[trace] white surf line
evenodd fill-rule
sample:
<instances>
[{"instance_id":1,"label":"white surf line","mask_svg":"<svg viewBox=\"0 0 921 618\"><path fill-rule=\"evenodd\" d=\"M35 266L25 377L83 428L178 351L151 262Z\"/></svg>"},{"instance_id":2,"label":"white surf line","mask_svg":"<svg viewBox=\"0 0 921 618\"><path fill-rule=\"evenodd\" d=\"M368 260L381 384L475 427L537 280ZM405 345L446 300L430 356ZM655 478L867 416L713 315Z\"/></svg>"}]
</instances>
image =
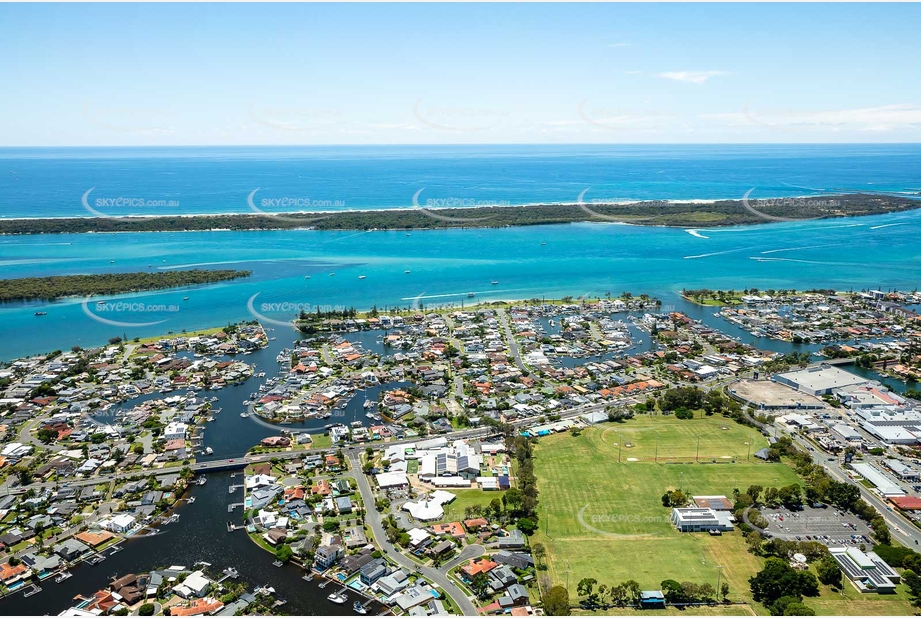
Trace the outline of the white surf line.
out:
<instances>
[{"instance_id":1,"label":"white surf line","mask_svg":"<svg viewBox=\"0 0 921 618\"><path fill-rule=\"evenodd\" d=\"M874 226L869 227L870 230L875 230L890 227L897 226L906 225L909 223L907 222L902 222L900 223L893 223Z\"/></svg>"},{"instance_id":2,"label":"white surf line","mask_svg":"<svg viewBox=\"0 0 921 618\"><path fill-rule=\"evenodd\" d=\"M695 237L705 239L709 239L709 237L701 234L697 229L685 229L684 231Z\"/></svg>"}]
</instances>

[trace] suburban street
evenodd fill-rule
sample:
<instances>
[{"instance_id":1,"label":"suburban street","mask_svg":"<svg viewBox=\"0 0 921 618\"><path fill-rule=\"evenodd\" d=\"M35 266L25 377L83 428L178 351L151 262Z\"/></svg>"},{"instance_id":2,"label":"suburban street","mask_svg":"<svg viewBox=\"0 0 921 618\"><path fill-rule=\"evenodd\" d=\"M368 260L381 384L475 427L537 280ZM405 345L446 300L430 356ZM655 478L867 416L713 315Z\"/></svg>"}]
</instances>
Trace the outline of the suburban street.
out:
<instances>
[{"instance_id":1,"label":"suburban street","mask_svg":"<svg viewBox=\"0 0 921 618\"><path fill-rule=\"evenodd\" d=\"M358 485L365 508L365 520L371 528L375 541L391 559L411 572L417 571L443 589L454 601L460 609L462 614L468 616L477 616L477 611L475 606L464 592L447 575L447 569L437 570L420 565L401 554L400 549L389 542L385 533L381 516L374 507L375 502L374 495L366 476L361 471L361 464L358 454L354 449L350 449L348 456L350 467L348 475L355 479Z\"/></svg>"}]
</instances>

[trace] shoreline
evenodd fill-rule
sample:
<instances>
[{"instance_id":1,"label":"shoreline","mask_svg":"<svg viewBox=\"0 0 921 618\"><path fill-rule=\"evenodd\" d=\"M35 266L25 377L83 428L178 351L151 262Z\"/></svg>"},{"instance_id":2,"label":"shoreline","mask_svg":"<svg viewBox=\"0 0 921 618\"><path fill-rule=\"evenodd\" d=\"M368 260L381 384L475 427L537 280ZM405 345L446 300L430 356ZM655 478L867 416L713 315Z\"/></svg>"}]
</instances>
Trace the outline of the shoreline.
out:
<instances>
[{"instance_id":1,"label":"shoreline","mask_svg":"<svg viewBox=\"0 0 921 618\"><path fill-rule=\"evenodd\" d=\"M921 209L921 197L875 193L846 193L815 196L752 199L706 200L666 200L545 203L518 205L477 205L466 207L411 207L326 211L321 210L269 213L256 210L250 212L68 217L0 218L0 235L7 236L47 234L145 232L318 230L323 231L394 231L514 227L589 222L601 222L644 227L664 227L684 229L709 229L734 226L876 215Z\"/></svg>"}]
</instances>

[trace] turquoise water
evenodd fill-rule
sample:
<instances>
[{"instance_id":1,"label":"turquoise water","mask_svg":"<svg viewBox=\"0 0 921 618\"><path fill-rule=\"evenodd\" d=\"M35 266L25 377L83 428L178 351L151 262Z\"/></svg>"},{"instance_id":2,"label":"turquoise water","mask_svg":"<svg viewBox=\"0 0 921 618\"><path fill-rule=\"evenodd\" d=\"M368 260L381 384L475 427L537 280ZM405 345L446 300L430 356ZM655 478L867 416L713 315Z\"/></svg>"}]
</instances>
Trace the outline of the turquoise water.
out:
<instances>
[{"instance_id":1,"label":"turquoise water","mask_svg":"<svg viewBox=\"0 0 921 618\"><path fill-rule=\"evenodd\" d=\"M0 308L0 357L7 359L38 352L104 343L111 336L135 337L212 326L253 317L247 303L262 317L280 321L290 320L298 308L342 305L360 308L443 304L514 298L618 295L623 291L656 294L667 304L680 304L676 293L683 288L890 288L915 289L921 270L921 243L917 242L921 211L852 219L772 224L696 231L599 223L475 230L441 230L421 232L336 232L314 231L226 232L62 235L0 238L0 265L5 277L166 269L200 267L223 267L253 270L252 277L209 286L106 298L166 307L156 311L96 311L95 299L7 305ZM87 313L128 326L103 324ZM33 316L38 309L48 312L46 316Z\"/></svg>"}]
</instances>

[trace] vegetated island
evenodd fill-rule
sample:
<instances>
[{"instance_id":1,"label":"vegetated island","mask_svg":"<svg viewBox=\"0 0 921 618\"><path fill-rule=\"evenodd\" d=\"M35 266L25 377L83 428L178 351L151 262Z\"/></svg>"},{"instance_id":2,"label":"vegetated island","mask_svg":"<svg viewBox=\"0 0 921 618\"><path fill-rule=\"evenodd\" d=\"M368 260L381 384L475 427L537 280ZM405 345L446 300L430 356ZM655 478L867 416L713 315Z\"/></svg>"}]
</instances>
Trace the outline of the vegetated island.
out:
<instances>
[{"instance_id":1,"label":"vegetated island","mask_svg":"<svg viewBox=\"0 0 921 618\"><path fill-rule=\"evenodd\" d=\"M110 295L151 290L164 289L231 280L249 276L252 272L247 270L213 269L196 269L161 272L139 272L16 278L0 280L0 302L32 300L50 300L72 296Z\"/></svg>"},{"instance_id":2,"label":"vegetated island","mask_svg":"<svg viewBox=\"0 0 921 618\"><path fill-rule=\"evenodd\" d=\"M638 202L623 204L554 204L428 209L420 208L334 212L256 214L232 214L138 217L86 217L0 220L0 235L27 234L236 230L276 230L281 229L360 230L474 228L557 224L591 221L614 221L637 225L677 227L714 227L774 222L780 218L801 219L848 217L899 212L921 208L921 200L908 197L873 194L845 194L813 197L739 200L722 200L711 202Z\"/></svg>"}]
</instances>

